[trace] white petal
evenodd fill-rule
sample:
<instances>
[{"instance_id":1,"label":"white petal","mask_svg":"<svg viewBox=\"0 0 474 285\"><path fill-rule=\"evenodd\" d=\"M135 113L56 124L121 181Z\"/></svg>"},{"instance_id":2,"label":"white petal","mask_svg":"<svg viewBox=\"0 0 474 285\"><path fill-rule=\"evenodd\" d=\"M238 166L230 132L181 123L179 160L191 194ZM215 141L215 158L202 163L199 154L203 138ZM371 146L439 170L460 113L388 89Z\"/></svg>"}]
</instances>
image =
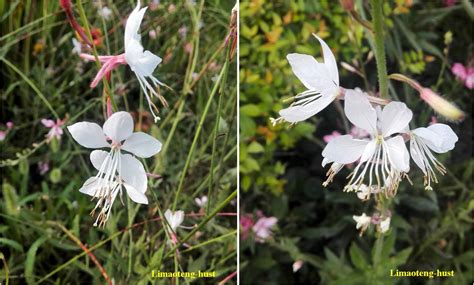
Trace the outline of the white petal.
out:
<instances>
[{"instance_id":1,"label":"white petal","mask_svg":"<svg viewBox=\"0 0 474 285\"><path fill-rule=\"evenodd\" d=\"M94 196L97 187L96 186L97 177L91 177L87 179L79 190L79 192L92 196Z\"/></svg>"},{"instance_id":2,"label":"white petal","mask_svg":"<svg viewBox=\"0 0 474 285\"><path fill-rule=\"evenodd\" d=\"M388 231L390 227L390 223L391 219L392 218L388 217L380 223L380 229L382 233L384 233Z\"/></svg>"},{"instance_id":3,"label":"white petal","mask_svg":"<svg viewBox=\"0 0 474 285\"><path fill-rule=\"evenodd\" d=\"M140 40L140 36L138 33L142 20L147 9L147 7L140 9L140 2L139 0L136 7L129 16L126 23L124 38L125 49L127 49L128 43L129 43L131 39Z\"/></svg>"},{"instance_id":4,"label":"white petal","mask_svg":"<svg viewBox=\"0 0 474 285\"><path fill-rule=\"evenodd\" d=\"M109 153L105 151L99 150L95 150L91 152L90 157L91 162L96 169L99 170Z\"/></svg>"},{"instance_id":5,"label":"white petal","mask_svg":"<svg viewBox=\"0 0 474 285\"><path fill-rule=\"evenodd\" d=\"M342 164L346 164L351 163L355 161L361 157L369 141L359 140L354 139L349 135L344 135L335 138L328 143L324 149L322 153L323 157L328 159L330 161L334 161Z\"/></svg>"},{"instance_id":6,"label":"white petal","mask_svg":"<svg viewBox=\"0 0 474 285\"><path fill-rule=\"evenodd\" d=\"M287 108L280 110L279 115L285 120L291 123L299 122L305 120L318 113L325 108L332 102L334 101L337 96L338 92L337 88L331 88L321 91L322 97L317 99L309 104L303 105L299 105L291 106Z\"/></svg>"},{"instance_id":7,"label":"white petal","mask_svg":"<svg viewBox=\"0 0 474 285\"><path fill-rule=\"evenodd\" d=\"M364 162L372 158L374 153L375 153L377 145L377 141L375 140L371 140L366 146L362 154L360 161L363 162Z\"/></svg>"},{"instance_id":8,"label":"white petal","mask_svg":"<svg viewBox=\"0 0 474 285\"><path fill-rule=\"evenodd\" d=\"M407 172L409 171L409 154L402 136L396 136L385 141L387 148L388 155L390 163L394 168L400 171Z\"/></svg>"},{"instance_id":9,"label":"white petal","mask_svg":"<svg viewBox=\"0 0 474 285\"><path fill-rule=\"evenodd\" d=\"M422 154L422 151L416 142L412 139L410 141L410 153L413 160L418 167L422 170L425 175L426 173L426 169Z\"/></svg>"},{"instance_id":10,"label":"white petal","mask_svg":"<svg viewBox=\"0 0 474 285\"><path fill-rule=\"evenodd\" d=\"M455 145L455 144L458 140L457 136L451 128L450 126L443 124L437 123L439 124L434 124L427 127L427 129L437 134L440 140L440 144L437 144L438 147L432 150L438 153L444 153L453 149L454 149Z\"/></svg>"},{"instance_id":11,"label":"white petal","mask_svg":"<svg viewBox=\"0 0 474 285\"><path fill-rule=\"evenodd\" d=\"M119 170L119 175L125 182L133 187L142 193L145 193L147 186L147 178L145 170L141 162L131 155L129 154L121 154L120 157L121 160Z\"/></svg>"},{"instance_id":12,"label":"white petal","mask_svg":"<svg viewBox=\"0 0 474 285\"><path fill-rule=\"evenodd\" d=\"M316 59L309 55L303 54L293 53L287 55L287 59L292 67L293 72L298 78L305 86L307 88L311 90L319 90L326 89L330 87L338 87L332 80L329 76L329 72L324 64L318 63Z\"/></svg>"},{"instance_id":13,"label":"white petal","mask_svg":"<svg viewBox=\"0 0 474 285\"><path fill-rule=\"evenodd\" d=\"M320 38L315 34L313 34L319 41L322 47L324 59L324 64L328 72L329 72L329 76L334 83L338 86L339 86L339 78L337 64L334 55L328 45Z\"/></svg>"},{"instance_id":14,"label":"white petal","mask_svg":"<svg viewBox=\"0 0 474 285\"><path fill-rule=\"evenodd\" d=\"M132 135L134 126L132 116L127 112L122 111L115 113L107 119L103 126L104 133L110 138L111 138L113 142L118 143L128 138Z\"/></svg>"},{"instance_id":15,"label":"white petal","mask_svg":"<svg viewBox=\"0 0 474 285\"><path fill-rule=\"evenodd\" d=\"M84 122L79 122L67 127L73 138L81 145L87 148L97 148L108 147L110 146L106 139L106 138L102 129L100 126L94 123Z\"/></svg>"},{"instance_id":16,"label":"white petal","mask_svg":"<svg viewBox=\"0 0 474 285\"><path fill-rule=\"evenodd\" d=\"M146 158L153 156L161 150L162 144L158 140L151 136L142 132L137 132L132 134L123 144L122 149L132 153L139 157Z\"/></svg>"},{"instance_id":17,"label":"white petal","mask_svg":"<svg viewBox=\"0 0 474 285\"><path fill-rule=\"evenodd\" d=\"M391 102L383 108L380 120L382 134L385 138L395 133L401 132L404 130L411 120L413 115L411 110L403 103L399 102Z\"/></svg>"},{"instance_id":18,"label":"white petal","mask_svg":"<svg viewBox=\"0 0 474 285\"><path fill-rule=\"evenodd\" d=\"M126 49L125 53L125 57L126 61L129 65L132 70L133 71L142 76L150 76L158 65L162 60L161 58L155 55L148 50L144 52L144 49L140 43L136 39L131 39Z\"/></svg>"},{"instance_id":19,"label":"white petal","mask_svg":"<svg viewBox=\"0 0 474 285\"><path fill-rule=\"evenodd\" d=\"M148 204L148 200L145 194L141 192L136 189L131 185L127 183L124 183L125 188L127 192L127 194L130 198L133 201L140 204Z\"/></svg>"},{"instance_id":20,"label":"white petal","mask_svg":"<svg viewBox=\"0 0 474 285\"><path fill-rule=\"evenodd\" d=\"M377 117L376 110L372 106L369 101L367 97L364 93L354 90L349 89L345 91L345 104L344 109L347 117L351 123L360 128L365 130L371 134L377 133L376 125L377 121Z\"/></svg>"}]
</instances>

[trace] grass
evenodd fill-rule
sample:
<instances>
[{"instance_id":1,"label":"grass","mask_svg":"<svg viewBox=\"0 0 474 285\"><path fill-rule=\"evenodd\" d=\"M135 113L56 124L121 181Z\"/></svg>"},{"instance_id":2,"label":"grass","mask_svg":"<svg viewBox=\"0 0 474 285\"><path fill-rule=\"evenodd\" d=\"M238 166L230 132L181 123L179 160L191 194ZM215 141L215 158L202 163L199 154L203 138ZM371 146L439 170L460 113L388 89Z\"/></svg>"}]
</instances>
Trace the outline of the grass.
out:
<instances>
[{"instance_id":1,"label":"grass","mask_svg":"<svg viewBox=\"0 0 474 285\"><path fill-rule=\"evenodd\" d=\"M88 214L94 205L87 197L77 191L85 180L94 173L88 158L89 151L77 145L66 131L61 139L47 143L44 137L48 130L40 122L42 118L67 119L66 126L79 121L89 121L103 124L105 117L105 97L102 83L92 90L89 85L99 68L92 62L87 63L71 52L74 33L57 1L0 1L1 20L0 61L2 77L0 101L2 118L0 128L9 120L15 124L1 144L2 197L0 214L4 222L0 227L1 258L4 264L0 278L0 282L11 283L46 284L76 282L126 284L156 282L169 285L170 279L151 279L151 270L172 271L216 271L215 284L236 272L236 153L236 66L224 41L228 33L232 1L206 1L174 3L162 0L156 9L148 8L141 27L143 46L164 59L153 74L170 87L159 90L170 106L160 108L161 121L154 123L150 118L147 105L136 78L127 65L113 71L109 86L116 109L132 112L135 119L135 131L142 130L163 142L163 150L152 158L142 160L147 171L153 174L146 193L150 202L148 206L125 202L125 206L117 201L112 210L113 214L104 229L93 228L93 220ZM101 43L95 47L99 55L123 53L123 32L126 18L135 6L133 1L97 1L112 10L111 19L105 20L98 15L98 8L92 1L77 1L72 9L78 21L88 33L98 28L102 33ZM178 245L168 244L168 234L163 228L162 213L167 209L180 209L187 214L183 224L194 229L177 229ZM205 279L172 279L173 284L207 284ZM209 195L208 209L199 209L193 198ZM38 162L49 162L50 169L46 174L39 174ZM150 31L156 32L156 38L150 37Z\"/></svg>"}]
</instances>

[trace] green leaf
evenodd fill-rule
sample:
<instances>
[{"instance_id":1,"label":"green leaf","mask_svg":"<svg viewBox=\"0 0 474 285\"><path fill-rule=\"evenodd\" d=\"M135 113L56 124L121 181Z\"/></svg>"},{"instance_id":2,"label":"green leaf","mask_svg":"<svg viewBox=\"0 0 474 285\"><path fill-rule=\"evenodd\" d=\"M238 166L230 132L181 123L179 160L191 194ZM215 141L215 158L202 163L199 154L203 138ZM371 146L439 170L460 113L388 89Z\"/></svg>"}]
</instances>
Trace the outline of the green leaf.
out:
<instances>
[{"instance_id":1,"label":"green leaf","mask_svg":"<svg viewBox=\"0 0 474 285\"><path fill-rule=\"evenodd\" d=\"M241 113L246 115L250 117L256 117L260 115L260 109L257 105L253 104L248 104L241 107L240 106L240 111Z\"/></svg>"},{"instance_id":2,"label":"green leaf","mask_svg":"<svg viewBox=\"0 0 474 285\"><path fill-rule=\"evenodd\" d=\"M353 242L349 250L351 261L355 267L361 270L365 270L366 269L368 265L367 258L363 251L357 246L356 242Z\"/></svg>"},{"instance_id":3,"label":"green leaf","mask_svg":"<svg viewBox=\"0 0 474 285\"><path fill-rule=\"evenodd\" d=\"M34 267L36 256L37 251L40 246L47 240L47 237L43 237L35 241L29 249L27 253L25 265L25 270L24 272L26 280L28 284L35 284L34 273Z\"/></svg>"},{"instance_id":4,"label":"green leaf","mask_svg":"<svg viewBox=\"0 0 474 285\"><path fill-rule=\"evenodd\" d=\"M2 186L2 190L4 199L5 206L5 210L8 215L14 216L18 215L19 211L18 206L18 196L14 187L8 183L4 182Z\"/></svg>"}]
</instances>

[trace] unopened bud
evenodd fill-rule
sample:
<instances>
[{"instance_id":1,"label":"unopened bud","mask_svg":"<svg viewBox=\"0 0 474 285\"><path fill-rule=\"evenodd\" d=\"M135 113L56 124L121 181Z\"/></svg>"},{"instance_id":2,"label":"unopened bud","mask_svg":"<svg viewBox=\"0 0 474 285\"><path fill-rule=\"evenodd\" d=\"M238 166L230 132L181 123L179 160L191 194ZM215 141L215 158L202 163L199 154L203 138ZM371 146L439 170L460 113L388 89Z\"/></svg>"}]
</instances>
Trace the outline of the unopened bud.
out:
<instances>
[{"instance_id":1,"label":"unopened bud","mask_svg":"<svg viewBox=\"0 0 474 285\"><path fill-rule=\"evenodd\" d=\"M422 100L429 104L431 108L441 115L445 117L450 120L458 121L464 119L465 113L452 103L443 98L430 89L428 88L422 88L420 95Z\"/></svg>"},{"instance_id":2,"label":"unopened bud","mask_svg":"<svg viewBox=\"0 0 474 285\"><path fill-rule=\"evenodd\" d=\"M349 12L354 10L354 0L340 0L341 6L342 6L344 10L349 11Z\"/></svg>"}]
</instances>

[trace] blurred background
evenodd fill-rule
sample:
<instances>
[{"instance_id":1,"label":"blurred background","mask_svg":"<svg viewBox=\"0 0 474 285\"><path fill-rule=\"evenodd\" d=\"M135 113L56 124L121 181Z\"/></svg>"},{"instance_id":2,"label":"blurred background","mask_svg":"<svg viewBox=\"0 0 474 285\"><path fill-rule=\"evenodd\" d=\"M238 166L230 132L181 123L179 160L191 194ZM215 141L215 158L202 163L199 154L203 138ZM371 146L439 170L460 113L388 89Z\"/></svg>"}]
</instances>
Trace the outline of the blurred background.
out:
<instances>
[{"instance_id":1,"label":"blurred background","mask_svg":"<svg viewBox=\"0 0 474 285\"><path fill-rule=\"evenodd\" d=\"M419 93L406 84L391 80L389 94L392 99L405 102L414 112L412 126L421 127L435 121L450 125L459 137L455 149L446 154L435 156L449 169L445 176L438 175L439 183L433 185L434 191L424 191L422 172L412 163L411 179L414 186L404 180L395 198L390 232L386 235L380 262L373 262L375 234L371 229L361 237L352 216L373 212L373 201L362 203L354 193L342 193L349 170L342 170L326 189L322 185L327 170L321 167L323 149L332 136L349 133L351 129L343 120L343 104L337 101L311 119L291 127L287 124L271 125L270 118L277 118L279 109L289 106L283 100L306 90L293 73L285 55L295 52L322 58L320 44L311 34L315 33L325 40L335 55L340 75L340 85L346 88L359 87L373 94L377 87L376 67L368 34L337 1L275 1L253 0L240 2L240 148L241 222L240 263L242 284L254 284L256 279L261 284L466 284L472 281L474 252L472 248L472 211L474 207L472 189L472 84L459 71L474 75L473 29L474 11L470 1L423 1L407 0L385 1L383 8L386 33L385 41L388 73L401 73L418 81L457 105L467 114L463 121L450 122L436 113L419 98ZM389 278L390 270L454 270L455 276L451 278ZM360 18L370 20L369 0L340 1L353 4Z\"/></svg>"},{"instance_id":2,"label":"blurred background","mask_svg":"<svg viewBox=\"0 0 474 285\"><path fill-rule=\"evenodd\" d=\"M92 53L75 33L58 1L0 1L0 98L1 106L0 137L0 164L2 191L0 202L0 283L23 284L107 283L103 276L103 271L117 284L170 284L170 279L151 279L151 271L216 271L215 282L236 271L237 241L236 199L230 199L237 188L237 131L236 60L227 65L227 82L221 86L215 83L225 64L226 54L225 40L228 35L233 1L141 1L142 7L148 6L140 30L144 48L161 57L163 61L154 72L155 77L173 89L160 88L159 92L167 100L169 107L163 107L157 99L154 103L159 107L161 120L155 124L136 77L128 66L120 66L112 72L111 89L119 110L131 112L135 120L135 130L150 134L163 143L162 152L142 162L150 174L147 194L149 205L128 204L126 195L123 204L117 199L114 204L111 217L103 230L93 227L94 219L88 215L96 203L78 191L84 182L95 173L89 158L90 151L78 145L65 128L80 120L104 124L105 108L102 82L93 90L89 86L98 70L94 62L85 62L78 56L78 52ZM127 17L136 6L137 1L103 1L82 1L83 11L99 55L116 55L123 52L124 30ZM184 218L183 226L193 227L203 221L206 214L201 197L208 196L209 213L221 206L220 212L233 212L234 216L220 216L201 224L199 230L186 241L189 248L176 259L161 224L156 218L171 207L182 179L182 191L177 200L177 209L196 216ZM43 124L41 120L52 120L63 133L52 140L45 137L51 129ZM81 1L72 1L72 11L80 25L85 25L79 9ZM201 132L195 141L194 155L188 156L202 116L204 116ZM81 244L91 249L102 269L86 253ZM192 230L178 228L177 234L180 241ZM205 111L212 89L219 87L206 112ZM212 157L214 161L212 185L209 181ZM195 284L207 284L207 279L196 279ZM219 96L222 103L218 114ZM217 120L220 128L214 131ZM188 168L184 170L189 157Z\"/></svg>"}]
</instances>

